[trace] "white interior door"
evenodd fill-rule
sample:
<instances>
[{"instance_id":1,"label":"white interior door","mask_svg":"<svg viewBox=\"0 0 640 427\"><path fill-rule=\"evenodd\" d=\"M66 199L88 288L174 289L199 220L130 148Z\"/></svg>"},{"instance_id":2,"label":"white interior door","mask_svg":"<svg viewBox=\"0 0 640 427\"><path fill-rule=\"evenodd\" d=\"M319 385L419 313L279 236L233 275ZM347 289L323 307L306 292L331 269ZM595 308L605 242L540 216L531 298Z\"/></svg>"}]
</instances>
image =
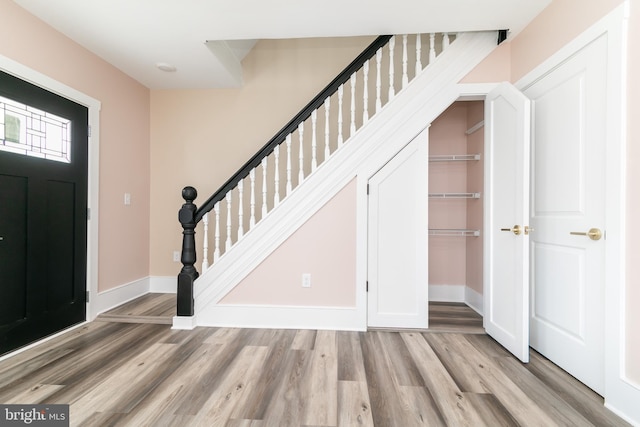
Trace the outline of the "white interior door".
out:
<instances>
[{"instance_id":1,"label":"white interior door","mask_svg":"<svg viewBox=\"0 0 640 427\"><path fill-rule=\"evenodd\" d=\"M525 93L533 102L532 184L531 217L535 231L531 236L531 346L600 394L604 392L604 303L605 199L606 85L607 43L604 36L589 45L526 89ZM588 233L592 230L592 236L570 233ZM603 234L598 239L597 231Z\"/></svg>"},{"instance_id":2,"label":"white interior door","mask_svg":"<svg viewBox=\"0 0 640 427\"><path fill-rule=\"evenodd\" d=\"M428 328L428 129L426 129L404 148L369 180L368 265L368 325L372 327L421 328Z\"/></svg>"},{"instance_id":3,"label":"white interior door","mask_svg":"<svg viewBox=\"0 0 640 427\"><path fill-rule=\"evenodd\" d=\"M530 127L530 100L508 83L503 83L487 95L485 102L485 159L484 268L484 327L487 333L522 361L526 363L529 359L529 263L528 230L529 206L529 157Z\"/></svg>"}]
</instances>

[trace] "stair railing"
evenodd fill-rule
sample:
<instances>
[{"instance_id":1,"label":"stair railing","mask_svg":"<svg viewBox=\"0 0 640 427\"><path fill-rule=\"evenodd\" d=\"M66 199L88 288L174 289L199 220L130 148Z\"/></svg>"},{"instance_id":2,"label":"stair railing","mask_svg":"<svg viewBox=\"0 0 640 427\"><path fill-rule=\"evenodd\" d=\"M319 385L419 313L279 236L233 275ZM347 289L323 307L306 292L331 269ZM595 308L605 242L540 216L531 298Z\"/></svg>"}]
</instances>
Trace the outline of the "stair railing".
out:
<instances>
[{"instance_id":1,"label":"stair railing","mask_svg":"<svg viewBox=\"0 0 640 427\"><path fill-rule=\"evenodd\" d=\"M424 34L378 37L229 179L199 207L193 204L198 192L192 187L185 187L182 192L185 202L179 212L179 220L183 228L183 241L181 259L183 266L178 276L178 316L190 316L194 315L193 284L199 275L195 267L196 259L195 228L201 221L203 225L203 253L202 270L209 268L209 214L213 210L213 263L225 253L275 207L336 151L396 95L396 90L401 90L443 51L448 47L453 38L447 33ZM285 153L282 160L280 149L284 146ZM423 43L429 47L422 50ZM249 190L245 191L245 183Z\"/></svg>"}]
</instances>

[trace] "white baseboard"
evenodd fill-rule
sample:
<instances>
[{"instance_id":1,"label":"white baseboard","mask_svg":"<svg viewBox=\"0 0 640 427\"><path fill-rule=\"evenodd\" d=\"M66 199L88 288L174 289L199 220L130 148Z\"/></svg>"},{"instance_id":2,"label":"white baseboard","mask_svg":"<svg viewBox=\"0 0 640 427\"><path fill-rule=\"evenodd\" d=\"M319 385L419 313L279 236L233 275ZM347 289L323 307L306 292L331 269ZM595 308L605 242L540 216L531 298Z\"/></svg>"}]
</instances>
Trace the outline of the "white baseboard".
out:
<instances>
[{"instance_id":1,"label":"white baseboard","mask_svg":"<svg viewBox=\"0 0 640 427\"><path fill-rule=\"evenodd\" d=\"M95 297L95 303L91 303L92 311L90 320L94 320L96 316L101 313L109 310L148 293L150 289L150 282L149 277L147 277L98 293Z\"/></svg>"},{"instance_id":2,"label":"white baseboard","mask_svg":"<svg viewBox=\"0 0 640 427\"><path fill-rule=\"evenodd\" d=\"M245 305L217 305L208 307L206 312L197 316L197 326L256 328L291 329L310 329L329 330L366 331L366 325L361 321L364 317L356 307L309 307L287 306ZM177 327L175 321L173 327Z\"/></svg>"},{"instance_id":3,"label":"white baseboard","mask_svg":"<svg viewBox=\"0 0 640 427\"><path fill-rule=\"evenodd\" d=\"M154 293L177 293L177 276L150 276L150 287L149 292Z\"/></svg>"},{"instance_id":4,"label":"white baseboard","mask_svg":"<svg viewBox=\"0 0 640 427\"><path fill-rule=\"evenodd\" d=\"M464 300L466 304L482 316L483 314L483 295L474 290L469 287L465 287L465 298Z\"/></svg>"},{"instance_id":5,"label":"white baseboard","mask_svg":"<svg viewBox=\"0 0 640 427\"><path fill-rule=\"evenodd\" d=\"M438 302L465 302L465 293L466 285L443 285L429 284L429 301Z\"/></svg>"}]
</instances>

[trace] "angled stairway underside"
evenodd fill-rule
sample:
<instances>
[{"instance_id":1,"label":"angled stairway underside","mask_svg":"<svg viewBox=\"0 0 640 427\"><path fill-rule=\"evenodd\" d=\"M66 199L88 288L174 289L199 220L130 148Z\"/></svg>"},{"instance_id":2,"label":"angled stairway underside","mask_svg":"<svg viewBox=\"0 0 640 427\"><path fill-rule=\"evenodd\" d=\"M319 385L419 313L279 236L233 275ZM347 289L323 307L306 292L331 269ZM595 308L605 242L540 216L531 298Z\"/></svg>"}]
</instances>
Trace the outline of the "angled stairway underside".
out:
<instances>
[{"instance_id":1,"label":"angled stairway underside","mask_svg":"<svg viewBox=\"0 0 640 427\"><path fill-rule=\"evenodd\" d=\"M358 291L354 307L300 307L269 305L236 305L220 303L234 288L349 183L356 180L357 210L365 210L365 215L358 214L358 222L366 221L366 184L368 179L443 112L458 96L457 83L496 47L496 32L460 33L453 44L391 99L386 106L357 131L345 144L312 172L308 177L217 260L202 273L194 284L195 314L192 318L174 318L174 328L191 328L197 326L219 326L366 330L366 295ZM366 246L358 245L356 259L358 272L366 271ZM353 287L364 285L365 278L358 273ZM366 232L366 224L357 224L357 233Z\"/></svg>"}]
</instances>

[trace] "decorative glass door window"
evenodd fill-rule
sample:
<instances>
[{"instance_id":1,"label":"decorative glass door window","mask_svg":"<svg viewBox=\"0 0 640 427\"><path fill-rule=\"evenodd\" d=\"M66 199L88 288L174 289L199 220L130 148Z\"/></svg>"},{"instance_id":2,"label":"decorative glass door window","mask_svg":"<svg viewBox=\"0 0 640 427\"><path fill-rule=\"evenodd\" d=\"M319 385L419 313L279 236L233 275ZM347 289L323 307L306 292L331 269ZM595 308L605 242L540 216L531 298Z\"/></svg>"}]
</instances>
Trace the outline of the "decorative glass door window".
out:
<instances>
[{"instance_id":1,"label":"decorative glass door window","mask_svg":"<svg viewBox=\"0 0 640 427\"><path fill-rule=\"evenodd\" d=\"M47 112L13 100L0 96L0 150L35 157L66 163L70 163L71 121Z\"/></svg>"}]
</instances>

